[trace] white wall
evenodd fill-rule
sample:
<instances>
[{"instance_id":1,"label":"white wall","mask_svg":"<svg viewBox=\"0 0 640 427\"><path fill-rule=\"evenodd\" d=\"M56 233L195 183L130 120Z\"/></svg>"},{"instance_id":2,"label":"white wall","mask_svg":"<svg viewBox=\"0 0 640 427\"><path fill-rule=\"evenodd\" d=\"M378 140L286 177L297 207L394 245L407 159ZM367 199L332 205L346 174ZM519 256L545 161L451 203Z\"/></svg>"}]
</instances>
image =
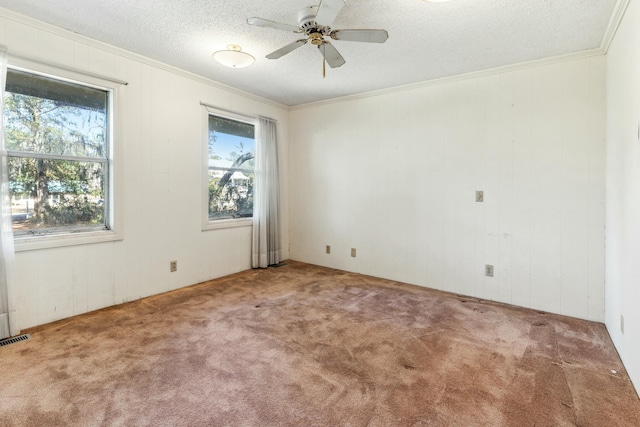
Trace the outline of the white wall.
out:
<instances>
[{"instance_id":1,"label":"white wall","mask_svg":"<svg viewBox=\"0 0 640 427\"><path fill-rule=\"evenodd\" d=\"M17 253L17 308L20 328L26 328L96 309L159 293L250 268L251 227L201 231L203 138L201 101L243 113L269 116L279 121L278 127L282 170L283 248L284 257L288 258L288 109L226 90L220 85L173 71L163 66L40 23L0 11L0 43L7 45L11 54L27 56L124 80L129 83L123 91L121 157L124 170L124 237L122 241ZM169 260L178 260L178 272L169 274Z\"/></svg>"},{"instance_id":2,"label":"white wall","mask_svg":"<svg viewBox=\"0 0 640 427\"><path fill-rule=\"evenodd\" d=\"M640 386L640 311L638 307L640 299L640 128L640 3L631 1L607 55L607 97L606 206L607 210L606 235L606 325L629 374L636 386ZM621 316L624 316L624 334L621 330Z\"/></svg>"},{"instance_id":3,"label":"white wall","mask_svg":"<svg viewBox=\"0 0 640 427\"><path fill-rule=\"evenodd\" d=\"M601 55L484 76L413 86L368 97L353 98L299 107L291 111L291 203L291 255L294 259L596 321L604 321L604 236L605 58ZM484 264L494 264L494 278L484 277ZM475 190L484 190L484 203L475 203ZM350 257L350 248L357 248L357 258ZM331 245L331 255L324 254L326 244Z\"/></svg>"}]
</instances>

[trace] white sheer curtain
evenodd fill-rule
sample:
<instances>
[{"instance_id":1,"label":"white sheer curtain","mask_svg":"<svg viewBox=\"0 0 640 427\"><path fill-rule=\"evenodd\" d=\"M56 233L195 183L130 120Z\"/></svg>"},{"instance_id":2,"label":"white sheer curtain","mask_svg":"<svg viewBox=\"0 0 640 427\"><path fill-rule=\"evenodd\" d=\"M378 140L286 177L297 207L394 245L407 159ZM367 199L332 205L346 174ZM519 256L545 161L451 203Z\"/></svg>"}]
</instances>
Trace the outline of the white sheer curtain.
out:
<instances>
[{"instance_id":1,"label":"white sheer curtain","mask_svg":"<svg viewBox=\"0 0 640 427\"><path fill-rule=\"evenodd\" d=\"M255 173L254 196L253 225L252 268L265 268L271 265L279 263L281 254L279 224L279 185L276 122L271 119L259 117L256 126L255 155Z\"/></svg>"},{"instance_id":2,"label":"white sheer curtain","mask_svg":"<svg viewBox=\"0 0 640 427\"><path fill-rule=\"evenodd\" d=\"M15 320L15 307L12 296L12 277L15 256L12 225L6 146L4 138L4 121L3 117L4 103L4 92L6 83L7 65L7 48L0 45L0 206L1 210L0 227L0 339L19 334L19 330Z\"/></svg>"}]
</instances>

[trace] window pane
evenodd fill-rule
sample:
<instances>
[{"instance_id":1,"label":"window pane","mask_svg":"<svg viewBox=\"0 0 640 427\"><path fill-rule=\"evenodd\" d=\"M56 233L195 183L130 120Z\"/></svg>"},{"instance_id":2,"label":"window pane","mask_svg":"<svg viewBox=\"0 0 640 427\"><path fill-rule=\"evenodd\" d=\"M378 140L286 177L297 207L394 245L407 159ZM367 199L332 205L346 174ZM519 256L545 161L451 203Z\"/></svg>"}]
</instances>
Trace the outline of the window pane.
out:
<instances>
[{"instance_id":1,"label":"window pane","mask_svg":"<svg viewBox=\"0 0 640 427\"><path fill-rule=\"evenodd\" d=\"M254 157L254 125L216 116L210 116L208 145L209 165L208 175L209 179L209 220L221 219L251 217L253 209Z\"/></svg>"},{"instance_id":2,"label":"window pane","mask_svg":"<svg viewBox=\"0 0 640 427\"><path fill-rule=\"evenodd\" d=\"M4 120L6 145L9 152L9 170L14 234L18 236L101 230L107 230L105 201L108 197L107 177L109 165L109 91L26 72L8 69L5 93Z\"/></svg>"},{"instance_id":3,"label":"window pane","mask_svg":"<svg viewBox=\"0 0 640 427\"><path fill-rule=\"evenodd\" d=\"M56 80L13 70L8 70L5 105L5 133L7 149L11 151L31 152L57 155L105 158L107 154L107 106L108 92L101 90Z\"/></svg>"},{"instance_id":4,"label":"window pane","mask_svg":"<svg viewBox=\"0 0 640 427\"><path fill-rule=\"evenodd\" d=\"M104 183L105 179L103 162L83 162L10 157L8 161L9 165L9 184L11 192L11 201L14 233L18 235L41 234L59 232L87 231L87 228L105 229L104 202L105 198Z\"/></svg>"},{"instance_id":5,"label":"window pane","mask_svg":"<svg viewBox=\"0 0 640 427\"><path fill-rule=\"evenodd\" d=\"M254 125L247 123L222 117L210 115L209 118L209 127L210 131L214 130L219 133L241 137L253 140L254 138Z\"/></svg>"},{"instance_id":6,"label":"window pane","mask_svg":"<svg viewBox=\"0 0 640 427\"><path fill-rule=\"evenodd\" d=\"M209 170L209 220L252 217L253 207L254 172L250 170Z\"/></svg>"}]
</instances>

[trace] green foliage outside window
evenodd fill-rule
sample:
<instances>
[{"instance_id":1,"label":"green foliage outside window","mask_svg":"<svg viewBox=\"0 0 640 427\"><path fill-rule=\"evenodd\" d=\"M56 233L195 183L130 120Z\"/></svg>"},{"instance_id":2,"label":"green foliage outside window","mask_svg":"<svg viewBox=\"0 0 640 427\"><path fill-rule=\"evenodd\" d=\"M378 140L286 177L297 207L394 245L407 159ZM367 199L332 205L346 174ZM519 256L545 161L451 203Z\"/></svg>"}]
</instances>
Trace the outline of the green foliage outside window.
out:
<instances>
[{"instance_id":1,"label":"green foliage outside window","mask_svg":"<svg viewBox=\"0 0 640 427\"><path fill-rule=\"evenodd\" d=\"M59 231L70 228L74 231L87 226L105 226L105 180L108 167L107 156L107 92L30 74L10 70L7 77L4 112L5 137L9 156L9 183L12 196L12 212L15 234Z\"/></svg>"},{"instance_id":2,"label":"green foliage outside window","mask_svg":"<svg viewBox=\"0 0 640 427\"><path fill-rule=\"evenodd\" d=\"M253 212L254 168L254 125L216 116L210 116L208 150L209 155L208 182L209 207L208 212L209 220L251 217Z\"/></svg>"}]
</instances>

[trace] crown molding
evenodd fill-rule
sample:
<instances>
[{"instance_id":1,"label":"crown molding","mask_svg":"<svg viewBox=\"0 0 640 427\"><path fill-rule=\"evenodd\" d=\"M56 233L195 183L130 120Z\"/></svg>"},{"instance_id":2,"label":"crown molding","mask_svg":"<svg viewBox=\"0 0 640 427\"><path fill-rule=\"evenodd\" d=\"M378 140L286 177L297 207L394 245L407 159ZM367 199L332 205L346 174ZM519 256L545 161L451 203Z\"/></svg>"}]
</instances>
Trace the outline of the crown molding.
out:
<instances>
[{"instance_id":1,"label":"crown molding","mask_svg":"<svg viewBox=\"0 0 640 427\"><path fill-rule=\"evenodd\" d=\"M601 44L601 48L604 54L606 54L613 40L623 18L629 4L631 0L618 0L615 7L610 20L606 31Z\"/></svg>"},{"instance_id":2,"label":"crown molding","mask_svg":"<svg viewBox=\"0 0 640 427\"><path fill-rule=\"evenodd\" d=\"M613 40L629 4L631 0L618 0L615 6L599 48L592 49L579 52L509 65L457 75L443 77L415 83L384 89L325 100L291 106L290 110L294 111L324 105L377 96L408 90L417 89L434 85L481 77L530 68L537 67L584 58L606 54Z\"/></svg>"},{"instance_id":3,"label":"crown molding","mask_svg":"<svg viewBox=\"0 0 640 427\"><path fill-rule=\"evenodd\" d=\"M288 111L289 107L283 104L233 87L200 75L164 63L114 46L97 40L53 25L16 12L0 7L0 16L35 28L44 31L52 33L62 37L74 40L95 48L138 62L208 85L246 98L284 110ZM8 46L10 56L12 47ZM22 56L18 52L16 56ZM113 76L121 78L124 76ZM57 64L49 64L53 66Z\"/></svg>"},{"instance_id":4,"label":"crown molding","mask_svg":"<svg viewBox=\"0 0 640 427\"><path fill-rule=\"evenodd\" d=\"M431 86L482 77L549 65L581 59L604 55L602 48L597 48L579 52L508 65L477 71L428 80L364 93L335 98L298 105L290 107L291 111L299 110L359 99L372 97L404 91L414 90Z\"/></svg>"},{"instance_id":5,"label":"crown molding","mask_svg":"<svg viewBox=\"0 0 640 427\"><path fill-rule=\"evenodd\" d=\"M498 67L462 74L438 78L384 89L291 106L286 105L256 95L188 71L164 63L61 28L10 10L0 7L0 16L64 37L73 39L95 48L99 49L175 74L188 78L237 95L287 111L292 111L376 96L452 82L542 66L606 54L613 40L631 0L618 0L616 4L601 43L600 47L584 51Z\"/></svg>"}]
</instances>

